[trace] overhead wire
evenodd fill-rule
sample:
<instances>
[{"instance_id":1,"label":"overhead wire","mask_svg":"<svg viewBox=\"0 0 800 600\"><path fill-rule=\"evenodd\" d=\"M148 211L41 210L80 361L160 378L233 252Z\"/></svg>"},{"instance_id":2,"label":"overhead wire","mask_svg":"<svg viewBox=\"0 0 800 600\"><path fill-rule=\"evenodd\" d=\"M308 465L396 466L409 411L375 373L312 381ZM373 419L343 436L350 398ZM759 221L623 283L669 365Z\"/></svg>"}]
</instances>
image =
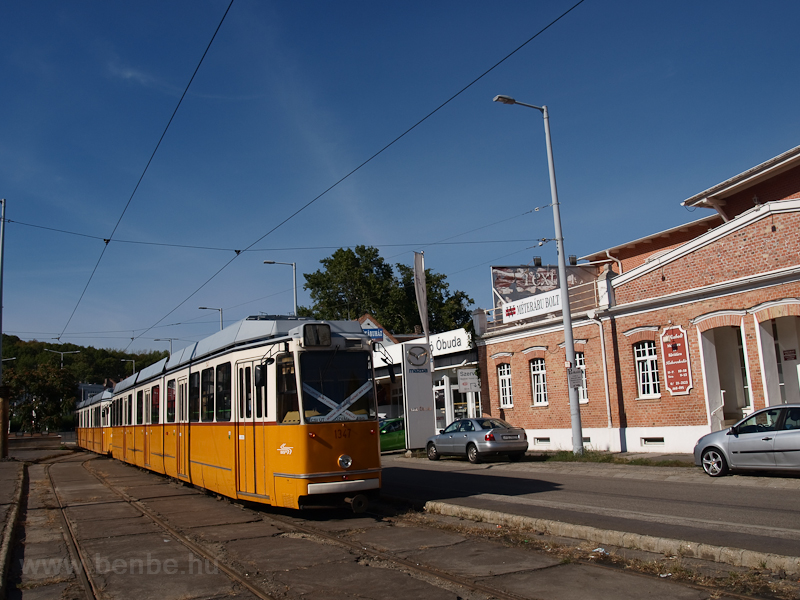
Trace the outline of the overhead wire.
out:
<instances>
[{"instance_id":1,"label":"overhead wire","mask_svg":"<svg viewBox=\"0 0 800 600\"><path fill-rule=\"evenodd\" d=\"M577 2L517 47L447 99L396 137L350 171L274 226L264 234L246 247L241 251L245 252L280 228L383 153L466 91L562 19L586 0L579 0ZM178 304L152 325L155 326L177 310L187 302L214 279L241 255L238 253L224 264Z\"/></svg>"},{"instance_id":2,"label":"overhead wire","mask_svg":"<svg viewBox=\"0 0 800 600\"><path fill-rule=\"evenodd\" d=\"M105 239L105 243L99 257L77 302L61 333L63 335L71 322L87 291L107 250L108 244L115 234L135 195L156 154L188 91L220 29L232 5L234 0L230 0L229 4L197 65L161 135L142 172L110 235Z\"/></svg>"},{"instance_id":3,"label":"overhead wire","mask_svg":"<svg viewBox=\"0 0 800 600\"><path fill-rule=\"evenodd\" d=\"M292 251L301 250L333 250L345 247L353 247L360 244L343 244L328 246L288 247L274 248L250 248L246 250L240 250L232 248L178 244L161 242L152 242L137 240L124 240L116 239L112 240L99 236L39 225L8 219L4 222L40 229L97 240L101 240L105 243L119 243L202 250L241 253L239 252L249 252ZM511 217L451 236L440 241L420 243L408 242L389 244L378 244L377 248L408 247L425 247L438 245L485 244L523 242L527 240L471 240L460 242L449 242L449 240L500 224L508 221L516 219L540 209L536 208Z\"/></svg>"}]
</instances>

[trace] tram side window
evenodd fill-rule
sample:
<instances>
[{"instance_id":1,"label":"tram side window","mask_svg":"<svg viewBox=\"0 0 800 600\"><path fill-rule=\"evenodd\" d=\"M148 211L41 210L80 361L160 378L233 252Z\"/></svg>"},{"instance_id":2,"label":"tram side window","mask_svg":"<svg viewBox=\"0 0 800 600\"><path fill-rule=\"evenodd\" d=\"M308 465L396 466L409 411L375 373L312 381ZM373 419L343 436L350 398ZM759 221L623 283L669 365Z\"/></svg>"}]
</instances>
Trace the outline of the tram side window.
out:
<instances>
[{"instance_id":1,"label":"tram side window","mask_svg":"<svg viewBox=\"0 0 800 600\"><path fill-rule=\"evenodd\" d=\"M252 391L250 377L250 367L244 368L239 367L239 419L244 418L248 419L252 417Z\"/></svg>"},{"instance_id":2,"label":"tram side window","mask_svg":"<svg viewBox=\"0 0 800 600\"><path fill-rule=\"evenodd\" d=\"M255 378L255 391L256 413L256 417L260 419L262 416L266 416L266 411L263 410L264 398L264 390L266 383L266 365L257 365L254 372Z\"/></svg>"},{"instance_id":3,"label":"tram side window","mask_svg":"<svg viewBox=\"0 0 800 600\"><path fill-rule=\"evenodd\" d=\"M154 424L158 424L160 421L160 386L156 386L152 387L151 392L151 422Z\"/></svg>"},{"instance_id":4,"label":"tram side window","mask_svg":"<svg viewBox=\"0 0 800 600\"><path fill-rule=\"evenodd\" d=\"M173 379L167 382L167 387L166 422L171 423L175 422L176 381Z\"/></svg>"},{"instance_id":5,"label":"tram side window","mask_svg":"<svg viewBox=\"0 0 800 600\"><path fill-rule=\"evenodd\" d=\"M232 390L231 379L231 363L227 362L216 367L216 422L231 421L231 394Z\"/></svg>"},{"instance_id":6,"label":"tram side window","mask_svg":"<svg viewBox=\"0 0 800 600\"><path fill-rule=\"evenodd\" d=\"M203 369L201 373L200 405L201 421L206 422L211 422L214 418L214 372L213 368Z\"/></svg>"},{"instance_id":7,"label":"tram side window","mask_svg":"<svg viewBox=\"0 0 800 600\"><path fill-rule=\"evenodd\" d=\"M200 372L192 372L189 377L189 422L198 422L200 419Z\"/></svg>"},{"instance_id":8,"label":"tram side window","mask_svg":"<svg viewBox=\"0 0 800 600\"><path fill-rule=\"evenodd\" d=\"M278 358L277 363L277 413L276 418L279 423L290 424L296 424L300 422L300 416L293 355L285 355Z\"/></svg>"},{"instance_id":9,"label":"tram side window","mask_svg":"<svg viewBox=\"0 0 800 600\"><path fill-rule=\"evenodd\" d=\"M144 424L144 391L137 391L136 412L136 424Z\"/></svg>"}]
</instances>

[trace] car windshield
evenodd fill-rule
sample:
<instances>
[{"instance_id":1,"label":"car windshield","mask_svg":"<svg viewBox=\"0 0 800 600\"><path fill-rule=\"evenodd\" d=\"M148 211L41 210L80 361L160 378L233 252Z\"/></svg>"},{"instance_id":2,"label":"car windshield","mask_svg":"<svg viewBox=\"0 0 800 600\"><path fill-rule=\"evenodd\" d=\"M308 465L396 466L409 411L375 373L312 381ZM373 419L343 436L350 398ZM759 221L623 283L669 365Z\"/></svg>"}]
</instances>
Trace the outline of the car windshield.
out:
<instances>
[{"instance_id":1,"label":"car windshield","mask_svg":"<svg viewBox=\"0 0 800 600\"><path fill-rule=\"evenodd\" d=\"M306 352L301 355L302 402L305 421L310 423L319 422L369 420L377 417L374 395L370 357L368 352L347 352L333 350Z\"/></svg>"},{"instance_id":2,"label":"car windshield","mask_svg":"<svg viewBox=\"0 0 800 600\"><path fill-rule=\"evenodd\" d=\"M501 419L480 419L477 421L481 428L485 430L499 428L509 429L513 427L510 424Z\"/></svg>"}]
</instances>

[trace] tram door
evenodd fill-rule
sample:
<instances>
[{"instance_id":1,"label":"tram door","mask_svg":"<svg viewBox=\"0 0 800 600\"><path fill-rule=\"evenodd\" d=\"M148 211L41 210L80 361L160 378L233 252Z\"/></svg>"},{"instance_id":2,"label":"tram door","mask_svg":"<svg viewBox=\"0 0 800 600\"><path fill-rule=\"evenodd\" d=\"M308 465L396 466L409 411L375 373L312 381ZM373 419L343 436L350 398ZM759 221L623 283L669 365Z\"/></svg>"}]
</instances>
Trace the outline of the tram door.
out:
<instances>
[{"instance_id":1,"label":"tram door","mask_svg":"<svg viewBox=\"0 0 800 600\"><path fill-rule=\"evenodd\" d=\"M258 362L237 363L238 386L237 457L238 472L237 477L237 488L240 493L262 496L266 495L264 465L264 443L263 384L256 375Z\"/></svg>"},{"instance_id":2,"label":"tram door","mask_svg":"<svg viewBox=\"0 0 800 600\"><path fill-rule=\"evenodd\" d=\"M179 476L187 477L189 458L188 454L189 444L189 430L188 391L188 378L183 378L178 380L177 417L177 423L176 450L177 472Z\"/></svg>"},{"instance_id":3,"label":"tram door","mask_svg":"<svg viewBox=\"0 0 800 600\"><path fill-rule=\"evenodd\" d=\"M144 433L143 442L143 458L145 466L150 466L150 439L152 436L152 429L150 426L150 391L144 391L144 403L143 410L144 424L143 429Z\"/></svg>"},{"instance_id":4,"label":"tram door","mask_svg":"<svg viewBox=\"0 0 800 600\"><path fill-rule=\"evenodd\" d=\"M121 430L121 441L122 445L121 454L123 460L127 460L127 455L126 451L127 447L127 400L124 396L120 401L119 407L121 411L119 417L119 424L122 425Z\"/></svg>"}]
</instances>

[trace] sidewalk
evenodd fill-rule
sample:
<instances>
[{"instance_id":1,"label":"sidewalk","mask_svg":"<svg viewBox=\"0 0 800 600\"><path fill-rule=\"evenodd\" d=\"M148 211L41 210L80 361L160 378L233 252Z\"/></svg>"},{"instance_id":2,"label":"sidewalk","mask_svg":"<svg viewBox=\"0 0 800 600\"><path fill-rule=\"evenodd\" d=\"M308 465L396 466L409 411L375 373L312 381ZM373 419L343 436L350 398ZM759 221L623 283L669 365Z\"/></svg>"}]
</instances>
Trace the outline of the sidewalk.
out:
<instances>
[{"instance_id":1,"label":"sidewalk","mask_svg":"<svg viewBox=\"0 0 800 600\"><path fill-rule=\"evenodd\" d=\"M9 563L13 549L14 535L18 521L24 487L24 478L25 472L23 463L12 460L0 461L0 521L2 525L0 531L0 598L5 598Z\"/></svg>"}]
</instances>

